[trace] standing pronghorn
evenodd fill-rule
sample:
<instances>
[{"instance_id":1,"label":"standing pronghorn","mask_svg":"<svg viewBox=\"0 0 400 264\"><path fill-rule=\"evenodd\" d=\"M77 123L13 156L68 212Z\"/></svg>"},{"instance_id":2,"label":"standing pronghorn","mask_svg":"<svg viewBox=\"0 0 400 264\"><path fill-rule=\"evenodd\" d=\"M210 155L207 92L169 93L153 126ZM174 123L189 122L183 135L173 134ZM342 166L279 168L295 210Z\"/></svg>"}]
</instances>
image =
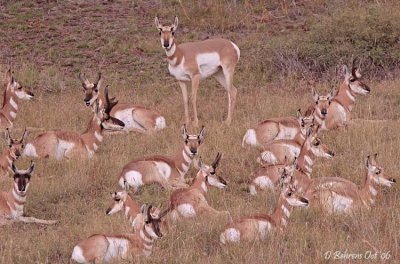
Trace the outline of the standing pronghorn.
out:
<instances>
[{"instance_id":1,"label":"standing pronghorn","mask_svg":"<svg viewBox=\"0 0 400 264\"><path fill-rule=\"evenodd\" d=\"M11 69L9 69L6 74L6 86L4 92L3 101L3 105L0 111L0 130L4 130L7 128L13 128L13 123L16 117L18 109L17 99L29 100L33 98L33 93L24 88L17 82L13 76Z\"/></svg>"},{"instance_id":2,"label":"standing pronghorn","mask_svg":"<svg viewBox=\"0 0 400 264\"><path fill-rule=\"evenodd\" d=\"M367 157L366 166L367 171L365 179L364 185L360 187L345 178L337 177L323 177L310 179L309 177L305 175L301 166L293 173L296 186L298 186L299 190L315 205L320 205L325 212L332 213L348 213L355 209L364 207L369 208L375 201L375 197L377 194L378 185L390 187L397 181L393 178L390 178L384 175L383 168L377 165L376 160L377 153L372 158L369 156Z\"/></svg>"},{"instance_id":3,"label":"standing pronghorn","mask_svg":"<svg viewBox=\"0 0 400 264\"><path fill-rule=\"evenodd\" d=\"M71 259L79 263L89 263L110 262L124 260L131 260L135 257L142 256L147 256L151 255L153 245L155 240L161 238L162 234L160 228L161 220L167 211L162 212L156 217L152 216L151 212L152 206L150 205L146 210L141 212L142 214L146 214L146 218L144 224L141 229L132 234L128 233L116 235L111 235L99 234L93 235L79 242L74 248L72 254Z\"/></svg>"},{"instance_id":4,"label":"standing pronghorn","mask_svg":"<svg viewBox=\"0 0 400 264\"><path fill-rule=\"evenodd\" d=\"M18 170L15 166L13 162L12 167L12 171L14 174L13 178L14 178L13 188L8 192L4 192L0 193L0 225L15 222L35 223L46 224L54 224L58 221L50 220L43 220L32 217L28 217L24 216L24 211L23 211L26 200L26 193L28 189L30 183L31 175L35 166L32 160L30 167L26 170Z\"/></svg>"},{"instance_id":5,"label":"standing pronghorn","mask_svg":"<svg viewBox=\"0 0 400 264\"><path fill-rule=\"evenodd\" d=\"M328 150L325 145L321 144L321 140L317 136L319 129L319 127L316 129L309 128L307 132L306 139L301 141L289 140L279 140L273 141L264 146L264 150L261 154L259 160L261 164L268 165L283 164L287 161L290 162L294 162L295 158L298 157L302 148L307 141L309 142L311 147L307 148L309 156L331 158L334 156L334 152Z\"/></svg>"},{"instance_id":6,"label":"standing pronghorn","mask_svg":"<svg viewBox=\"0 0 400 264\"><path fill-rule=\"evenodd\" d=\"M362 77L360 72L360 68L355 66L354 60L351 72L346 65L343 66L343 70L344 80L340 86L338 91L331 101L326 114L321 118L316 118L316 122L320 125L323 130L329 130L334 129L345 126L349 123L350 119L350 113L354 107L355 99L355 94L360 94L364 95L369 94L371 90L366 84L362 82ZM311 105L310 109L314 108ZM314 97L314 91L313 94Z\"/></svg>"},{"instance_id":7,"label":"standing pronghorn","mask_svg":"<svg viewBox=\"0 0 400 264\"><path fill-rule=\"evenodd\" d=\"M125 125L124 130L127 131L135 131L143 133L147 133L155 131L160 130L166 127L166 122L164 117L160 113L156 111L142 106L124 103L119 103L111 110L110 115L122 121ZM98 73L98 77L96 81L92 83L86 78L85 74L80 74L79 77L82 83L85 95L84 101L87 106L92 106L94 102L98 99L101 107L105 99L103 93L101 93L101 73Z\"/></svg>"},{"instance_id":8,"label":"standing pronghorn","mask_svg":"<svg viewBox=\"0 0 400 264\"><path fill-rule=\"evenodd\" d=\"M242 140L242 144L243 148L246 144L253 146L257 146L261 147L266 144L274 140L284 139L300 141L305 139L305 135L308 127L310 127L313 123L313 118L311 113L309 116L303 116L300 109L299 109L297 113L297 118L293 117L289 117L275 118L268 119L261 122L254 128L248 129Z\"/></svg>"},{"instance_id":9,"label":"standing pronghorn","mask_svg":"<svg viewBox=\"0 0 400 264\"><path fill-rule=\"evenodd\" d=\"M275 165L266 165L259 169L251 175L252 179L249 185L249 191L251 195L257 195L257 188L261 190L272 189L276 184L280 176L282 170L284 169L291 172L294 170L294 166L288 164L298 164L298 166L302 168L302 172L308 177L311 178L312 169L314 162L317 157L321 157L330 158L334 156L334 153L325 149L321 144L320 139L315 136L316 135L311 133L312 128L307 131L307 135L306 139L302 145L297 158L292 162L292 160L285 157L285 162L281 164Z\"/></svg>"},{"instance_id":10,"label":"standing pronghorn","mask_svg":"<svg viewBox=\"0 0 400 264\"><path fill-rule=\"evenodd\" d=\"M154 183L158 183L167 189L171 189L173 187L181 187L186 186L184 177L187 172L188 171L193 160L197 155L199 147L203 144L205 136L205 130L204 126L198 134L188 134L187 132L186 125L183 125L181 129L184 141L184 145L180 148L174 158L164 157L166 156L154 156L146 157L132 161L125 165L122 171L119 175L119 186L124 187L126 181L129 185L129 186L134 188L135 193L142 185Z\"/></svg>"},{"instance_id":11,"label":"standing pronghorn","mask_svg":"<svg viewBox=\"0 0 400 264\"><path fill-rule=\"evenodd\" d=\"M28 134L29 134L25 128L23 135L20 139L12 139L8 128L6 130L6 139L8 147L8 148L5 149L3 153L0 157L0 177L9 175L9 171L11 171L12 165L13 162L19 159L23 151L25 146L24 145L26 141Z\"/></svg>"},{"instance_id":12,"label":"standing pronghorn","mask_svg":"<svg viewBox=\"0 0 400 264\"><path fill-rule=\"evenodd\" d=\"M155 24L160 34L161 44L166 53L169 65L168 67L170 74L174 76L178 83L182 91L186 123L189 123L188 96L187 85L190 81L192 85L192 101L194 120L194 125L198 127L197 104L197 93L200 81L201 80L212 76L225 88L228 93L228 112L226 120L227 125L231 122L236 100L237 89L233 84L233 78L235 67L239 60L240 56L240 51L236 44L228 40L222 39L210 39L202 41L185 43L177 45L174 38L174 34L178 25L178 19L176 16L174 22L171 26L163 26L159 21L158 17L155 17Z\"/></svg>"},{"instance_id":13,"label":"standing pronghorn","mask_svg":"<svg viewBox=\"0 0 400 264\"><path fill-rule=\"evenodd\" d=\"M293 207L305 207L309 205L309 201L298 193L295 187L290 183L285 183L282 189L274 212L270 215L257 215L241 218L228 225L228 227L220 234L220 242L223 244L234 243L238 243L242 241L247 241L264 240L269 232L274 228L279 228L281 231L287 224Z\"/></svg>"},{"instance_id":14,"label":"standing pronghorn","mask_svg":"<svg viewBox=\"0 0 400 264\"><path fill-rule=\"evenodd\" d=\"M45 158L50 157L59 160L66 158L70 158L73 156L77 156L85 158L91 158L103 140L103 129L122 130L124 126L123 122L110 116L109 113L116 102L112 102L107 99L105 106L105 109L100 109L97 101L94 115L89 123L87 129L84 133L80 134L77 132L71 132L56 130L45 132L39 135L33 140L27 144L24 150L24 156L27 156L37 158Z\"/></svg>"},{"instance_id":15,"label":"standing pronghorn","mask_svg":"<svg viewBox=\"0 0 400 264\"><path fill-rule=\"evenodd\" d=\"M226 181L221 177L216 175L216 169L222 156L219 152L210 167L202 163L201 159L199 157L199 165L200 169L197 174L196 177L190 187L176 190L170 195L170 219L174 222L181 218L192 218L202 214L207 214L213 216L226 216L231 219L230 213L227 211L217 211L208 204L206 197L208 190L208 186L214 186L218 188L225 188L227 185Z\"/></svg>"}]
</instances>

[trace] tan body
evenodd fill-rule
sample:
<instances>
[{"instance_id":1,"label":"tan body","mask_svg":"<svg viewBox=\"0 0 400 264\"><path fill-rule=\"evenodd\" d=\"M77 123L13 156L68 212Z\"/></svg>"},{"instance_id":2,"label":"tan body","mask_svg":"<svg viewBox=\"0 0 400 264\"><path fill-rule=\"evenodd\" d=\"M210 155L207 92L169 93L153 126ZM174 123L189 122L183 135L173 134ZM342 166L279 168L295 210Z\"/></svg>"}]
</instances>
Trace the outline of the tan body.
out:
<instances>
[{"instance_id":1,"label":"tan body","mask_svg":"<svg viewBox=\"0 0 400 264\"><path fill-rule=\"evenodd\" d=\"M24 156L35 158L53 158L59 160L66 158L78 157L85 158L92 158L103 140L103 132L104 128L119 130L123 129L124 124L120 120L110 117L104 110L100 110L97 104L96 111L92 119L89 123L86 131L81 134L77 132L70 132L58 130L48 131L41 134L27 144L24 150Z\"/></svg>"},{"instance_id":2,"label":"tan body","mask_svg":"<svg viewBox=\"0 0 400 264\"><path fill-rule=\"evenodd\" d=\"M34 166L32 161L31 166L28 170L24 171L16 169L12 163L12 170L14 174L14 179L13 186L11 190L7 192L0 192L0 226L6 224L11 224L15 222L33 223L46 224L54 224L58 221L50 220L46 220L38 219L34 217L30 217L24 216L24 206L26 202L26 193L28 189L30 181L31 174L33 170Z\"/></svg>"},{"instance_id":3,"label":"tan body","mask_svg":"<svg viewBox=\"0 0 400 264\"><path fill-rule=\"evenodd\" d=\"M162 212L158 218L152 218L150 215L151 205L148 209L146 222L140 230L135 231L135 233L131 234L108 235L102 234L93 235L79 242L74 248L72 254L71 259L79 263L89 263L93 262L97 263L102 262L112 262L124 260L132 260L136 257L141 256L147 256L151 255L154 242L154 240L162 237L159 226L160 220L164 214Z\"/></svg>"},{"instance_id":4,"label":"tan body","mask_svg":"<svg viewBox=\"0 0 400 264\"><path fill-rule=\"evenodd\" d=\"M248 129L242 140L242 147L246 144L253 146L261 147L269 143L274 140L286 139L287 140L294 140L298 142L304 141L307 128L312 124L312 117L304 117L300 114L297 118L293 117L273 118L265 120L261 122L254 128Z\"/></svg>"},{"instance_id":5,"label":"tan body","mask_svg":"<svg viewBox=\"0 0 400 264\"><path fill-rule=\"evenodd\" d=\"M178 18L175 17L174 25L168 26L164 26L159 23L158 18L155 19L156 26L160 33L162 46L165 50L169 63L168 68L170 73L177 80L182 91L186 123L189 123L188 96L187 86L191 82L192 92L192 101L194 120L194 125L198 127L197 106L197 93L200 80L213 76L225 89L228 93L228 112L226 122L230 125L236 100L237 89L233 86L233 76L236 64L238 63L240 56L240 50L233 42L223 39L210 39L202 41L186 43L178 45L176 44L173 36L178 24Z\"/></svg>"},{"instance_id":6,"label":"tan body","mask_svg":"<svg viewBox=\"0 0 400 264\"><path fill-rule=\"evenodd\" d=\"M173 158L158 155L146 157L132 161L125 165L118 177L119 177L119 185L124 188L125 182L136 192L141 186L154 183L160 184L162 186L166 189L170 189L174 187L184 187L186 186L184 177L190 167L193 160L196 155L198 150L204 139L204 127L198 135L191 135L187 134L186 127L182 126L182 136L186 143L181 147Z\"/></svg>"},{"instance_id":7,"label":"tan body","mask_svg":"<svg viewBox=\"0 0 400 264\"><path fill-rule=\"evenodd\" d=\"M3 104L0 110L0 130L3 131L7 128L13 128L13 123L16 117L18 110L18 104L17 106L18 99L28 100L32 99L34 95L29 91L21 86L14 78L11 71L10 69L6 74L6 82L3 99Z\"/></svg>"},{"instance_id":8,"label":"tan body","mask_svg":"<svg viewBox=\"0 0 400 264\"><path fill-rule=\"evenodd\" d=\"M299 206L303 207L308 206L308 200L291 191L284 189L280 195L274 212L270 215L258 215L241 218L228 225L226 229L220 234L220 243L225 244L254 241L259 240L264 240L271 231L276 228L282 230L287 224L293 206ZM290 191L290 197L288 195Z\"/></svg>"},{"instance_id":9,"label":"tan body","mask_svg":"<svg viewBox=\"0 0 400 264\"><path fill-rule=\"evenodd\" d=\"M150 133L155 131L160 130L166 127L166 123L165 119L158 111L142 106L132 104L128 103L117 103L113 108L110 113L111 116L124 122L124 131L134 131L142 133ZM80 77L84 91L85 95L84 101L87 106L92 106L95 101L99 100L100 107L102 107L105 100L105 95L101 91L101 75L100 72L97 79L93 84L86 78L84 74L80 74Z\"/></svg>"},{"instance_id":10,"label":"tan body","mask_svg":"<svg viewBox=\"0 0 400 264\"><path fill-rule=\"evenodd\" d=\"M226 211L219 211L211 207L208 203L206 196L209 186L214 186L218 188L226 188L226 181L220 177L214 176L216 167L217 167L220 157L216 157L217 162L214 161L215 166L200 165L200 169L190 187L176 190L170 195L170 219L174 222L182 218L193 218L200 215L208 215L218 217L226 217L231 220L230 212Z\"/></svg>"}]
</instances>

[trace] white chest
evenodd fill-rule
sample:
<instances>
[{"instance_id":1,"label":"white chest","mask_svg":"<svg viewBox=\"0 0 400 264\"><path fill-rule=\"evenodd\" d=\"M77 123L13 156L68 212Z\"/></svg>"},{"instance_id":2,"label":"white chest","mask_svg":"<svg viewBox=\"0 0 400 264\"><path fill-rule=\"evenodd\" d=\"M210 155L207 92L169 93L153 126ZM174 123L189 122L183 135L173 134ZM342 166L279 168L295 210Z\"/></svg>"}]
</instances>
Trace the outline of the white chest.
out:
<instances>
[{"instance_id":1,"label":"white chest","mask_svg":"<svg viewBox=\"0 0 400 264\"><path fill-rule=\"evenodd\" d=\"M185 69L184 64L185 60L183 57L181 63L177 65L173 65L169 64L168 67L170 74L180 81L190 81L191 79L191 74Z\"/></svg>"},{"instance_id":2,"label":"white chest","mask_svg":"<svg viewBox=\"0 0 400 264\"><path fill-rule=\"evenodd\" d=\"M126 259L128 256L129 242L127 239L117 238L113 238L107 237L107 239L109 243L106 254L104 258L106 262L109 262L116 259L117 258Z\"/></svg>"}]
</instances>

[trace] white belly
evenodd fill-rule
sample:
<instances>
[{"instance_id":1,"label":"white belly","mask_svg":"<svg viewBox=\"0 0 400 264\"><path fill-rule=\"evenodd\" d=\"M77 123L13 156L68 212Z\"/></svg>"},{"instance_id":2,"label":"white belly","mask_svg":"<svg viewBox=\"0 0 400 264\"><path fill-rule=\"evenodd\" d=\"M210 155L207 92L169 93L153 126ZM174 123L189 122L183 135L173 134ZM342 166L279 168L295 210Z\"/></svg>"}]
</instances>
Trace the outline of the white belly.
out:
<instances>
[{"instance_id":1,"label":"white belly","mask_svg":"<svg viewBox=\"0 0 400 264\"><path fill-rule=\"evenodd\" d=\"M107 262L120 258L125 259L127 258L128 248L129 248L129 244L128 240L119 238L113 238L107 237L109 244L104 260Z\"/></svg>"},{"instance_id":2,"label":"white belly","mask_svg":"<svg viewBox=\"0 0 400 264\"><path fill-rule=\"evenodd\" d=\"M186 203L178 206L177 209L180 215L185 218L191 218L196 216L196 213L194 207L190 204L186 204Z\"/></svg>"},{"instance_id":3,"label":"white belly","mask_svg":"<svg viewBox=\"0 0 400 264\"><path fill-rule=\"evenodd\" d=\"M331 204L332 212L337 213L345 213L349 211L353 203L353 200L350 198L333 193L328 200L328 204L329 202Z\"/></svg>"},{"instance_id":4,"label":"white belly","mask_svg":"<svg viewBox=\"0 0 400 264\"><path fill-rule=\"evenodd\" d=\"M143 182L142 175L140 172L131 170L133 171L131 171L127 172L124 176L124 178L131 187L137 188L143 185ZM120 184L123 188L124 187L123 178L122 181L120 179Z\"/></svg>"},{"instance_id":5,"label":"white belly","mask_svg":"<svg viewBox=\"0 0 400 264\"><path fill-rule=\"evenodd\" d=\"M214 74L220 69L221 63L219 54L216 52L211 52L213 53L208 53L200 54L196 56L196 61L199 67L200 73L202 79L206 78Z\"/></svg>"},{"instance_id":6,"label":"white belly","mask_svg":"<svg viewBox=\"0 0 400 264\"><path fill-rule=\"evenodd\" d=\"M134 119L132 114L133 108L130 108L122 110L116 112L114 115L114 117L122 121L125 125L123 130L127 130L134 129L143 130L143 127L138 124Z\"/></svg>"},{"instance_id":7,"label":"white belly","mask_svg":"<svg viewBox=\"0 0 400 264\"><path fill-rule=\"evenodd\" d=\"M63 140L59 140L59 143L56 150L56 158L57 160L61 159L65 156L66 156L68 152L69 152L74 148L75 144L74 142L65 141Z\"/></svg>"},{"instance_id":8,"label":"white belly","mask_svg":"<svg viewBox=\"0 0 400 264\"><path fill-rule=\"evenodd\" d=\"M258 229L260 238L262 241L265 237L267 233L268 232L269 232L271 228L271 224L269 222L265 221L258 221Z\"/></svg>"}]
</instances>

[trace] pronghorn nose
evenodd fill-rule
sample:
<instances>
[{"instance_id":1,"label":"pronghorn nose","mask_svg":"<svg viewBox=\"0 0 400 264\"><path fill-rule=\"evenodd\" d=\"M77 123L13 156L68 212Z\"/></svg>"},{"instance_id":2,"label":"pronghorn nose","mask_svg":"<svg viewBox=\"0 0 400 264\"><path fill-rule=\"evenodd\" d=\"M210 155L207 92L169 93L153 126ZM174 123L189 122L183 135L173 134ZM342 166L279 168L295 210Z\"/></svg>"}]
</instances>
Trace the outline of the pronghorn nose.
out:
<instances>
[{"instance_id":1,"label":"pronghorn nose","mask_svg":"<svg viewBox=\"0 0 400 264\"><path fill-rule=\"evenodd\" d=\"M327 113L327 108L326 110L325 108L321 110L321 114L325 116Z\"/></svg>"},{"instance_id":2,"label":"pronghorn nose","mask_svg":"<svg viewBox=\"0 0 400 264\"><path fill-rule=\"evenodd\" d=\"M108 215L110 213L112 209L110 208L109 207L106 211L106 215Z\"/></svg>"},{"instance_id":3,"label":"pronghorn nose","mask_svg":"<svg viewBox=\"0 0 400 264\"><path fill-rule=\"evenodd\" d=\"M367 86L365 86L365 90L369 92L371 91L369 87Z\"/></svg>"},{"instance_id":4,"label":"pronghorn nose","mask_svg":"<svg viewBox=\"0 0 400 264\"><path fill-rule=\"evenodd\" d=\"M193 155L197 154L197 149L190 149L190 150Z\"/></svg>"},{"instance_id":5,"label":"pronghorn nose","mask_svg":"<svg viewBox=\"0 0 400 264\"><path fill-rule=\"evenodd\" d=\"M328 151L328 154L333 157L335 156L335 153L332 151Z\"/></svg>"},{"instance_id":6,"label":"pronghorn nose","mask_svg":"<svg viewBox=\"0 0 400 264\"><path fill-rule=\"evenodd\" d=\"M306 199L302 197L300 198L301 202L302 202L306 204L309 204L309 201Z\"/></svg>"},{"instance_id":7,"label":"pronghorn nose","mask_svg":"<svg viewBox=\"0 0 400 264\"><path fill-rule=\"evenodd\" d=\"M163 46L166 48L170 47L169 46L169 42L165 41L164 42Z\"/></svg>"},{"instance_id":8,"label":"pronghorn nose","mask_svg":"<svg viewBox=\"0 0 400 264\"><path fill-rule=\"evenodd\" d=\"M396 180L393 178L391 178L388 180L394 183L396 183Z\"/></svg>"}]
</instances>

